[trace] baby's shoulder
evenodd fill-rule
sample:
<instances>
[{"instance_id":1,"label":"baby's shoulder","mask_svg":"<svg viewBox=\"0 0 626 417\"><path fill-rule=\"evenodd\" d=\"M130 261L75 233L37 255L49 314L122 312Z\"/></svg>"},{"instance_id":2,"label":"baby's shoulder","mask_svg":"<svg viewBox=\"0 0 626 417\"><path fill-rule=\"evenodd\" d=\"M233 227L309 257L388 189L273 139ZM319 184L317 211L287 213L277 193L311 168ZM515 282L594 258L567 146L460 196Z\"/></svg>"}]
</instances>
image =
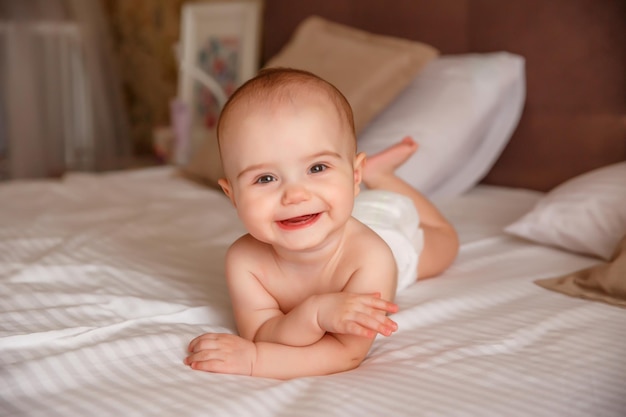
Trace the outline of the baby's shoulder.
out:
<instances>
[{"instance_id":1,"label":"baby's shoulder","mask_svg":"<svg viewBox=\"0 0 626 417\"><path fill-rule=\"evenodd\" d=\"M376 232L366 225L353 218L350 234L348 238L353 251L360 254L362 259L366 260L370 255L374 257L393 257L391 250L385 241ZM361 256L365 253L367 256Z\"/></svg>"},{"instance_id":2,"label":"baby's shoulder","mask_svg":"<svg viewBox=\"0 0 626 417\"><path fill-rule=\"evenodd\" d=\"M231 244L227 252L227 261L232 258L251 259L255 259L267 252L267 244L259 241L249 234L245 234L240 237Z\"/></svg>"},{"instance_id":3,"label":"baby's shoulder","mask_svg":"<svg viewBox=\"0 0 626 417\"><path fill-rule=\"evenodd\" d=\"M352 242L356 243L360 243L368 245L373 244L384 244L384 242L380 236L373 230L370 227L353 217L352 217L348 223L349 227L349 237L352 239L356 239Z\"/></svg>"},{"instance_id":4,"label":"baby's shoulder","mask_svg":"<svg viewBox=\"0 0 626 417\"><path fill-rule=\"evenodd\" d=\"M390 297L395 291L397 271L396 261L390 248L384 240L373 230L356 219L356 221L348 241L350 247L346 252L346 261L354 271L345 289L357 292L378 291Z\"/></svg>"}]
</instances>

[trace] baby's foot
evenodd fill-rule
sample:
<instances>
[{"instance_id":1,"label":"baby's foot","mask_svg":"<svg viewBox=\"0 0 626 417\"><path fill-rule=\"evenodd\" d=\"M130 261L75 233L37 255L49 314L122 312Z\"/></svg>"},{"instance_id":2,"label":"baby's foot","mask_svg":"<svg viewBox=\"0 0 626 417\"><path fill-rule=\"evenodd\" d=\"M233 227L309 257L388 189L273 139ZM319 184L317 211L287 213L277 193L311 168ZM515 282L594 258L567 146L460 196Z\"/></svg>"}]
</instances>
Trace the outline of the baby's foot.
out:
<instances>
[{"instance_id":1,"label":"baby's foot","mask_svg":"<svg viewBox=\"0 0 626 417\"><path fill-rule=\"evenodd\" d=\"M407 136L401 141L382 151L371 156L367 157L363 170L363 181L368 188L375 188L376 183L378 183L380 179L394 174L395 170L405 162L417 149L418 145L411 137Z\"/></svg>"}]
</instances>

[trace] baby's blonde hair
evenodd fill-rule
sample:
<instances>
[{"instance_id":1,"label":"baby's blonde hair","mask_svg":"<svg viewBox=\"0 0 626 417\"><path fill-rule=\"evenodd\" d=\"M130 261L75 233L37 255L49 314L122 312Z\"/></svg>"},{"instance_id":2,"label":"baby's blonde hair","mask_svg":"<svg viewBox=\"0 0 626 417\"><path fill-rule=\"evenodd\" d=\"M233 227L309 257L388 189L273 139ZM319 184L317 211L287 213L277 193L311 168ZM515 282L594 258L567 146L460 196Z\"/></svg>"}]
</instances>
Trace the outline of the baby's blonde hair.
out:
<instances>
[{"instance_id":1,"label":"baby's blonde hair","mask_svg":"<svg viewBox=\"0 0 626 417\"><path fill-rule=\"evenodd\" d=\"M340 115L341 120L345 122L356 145L356 137L353 113L350 105L346 98L335 86L318 76L310 72L297 69L277 67L261 70L257 75L240 86L228 99L220 115L217 125L217 133L218 145L221 141L222 131L227 123L230 114L240 103L253 101L270 103L285 100L290 100L299 93L307 92L307 86L319 92L324 92L335 105Z\"/></svg>"}]
</instances>

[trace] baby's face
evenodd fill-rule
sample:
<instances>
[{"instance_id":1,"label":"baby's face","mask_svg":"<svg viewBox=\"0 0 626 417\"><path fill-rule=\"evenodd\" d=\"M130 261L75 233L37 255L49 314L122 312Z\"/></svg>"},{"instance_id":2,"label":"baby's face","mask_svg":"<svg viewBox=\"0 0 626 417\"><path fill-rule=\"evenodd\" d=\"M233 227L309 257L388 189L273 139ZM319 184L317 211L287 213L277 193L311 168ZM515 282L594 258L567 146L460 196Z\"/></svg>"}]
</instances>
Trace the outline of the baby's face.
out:
<instances>
[{"instance_id":1,"label":"baby's face","mask_svg":"<svg viewBox=\"0 0 626 417\"><path fill-rule=\"evenodd\" d=\"M355 195L358 193L363 157L355 155L355 144L348 128L342 121L334 104L324 97L311 95L269 106L242 104L230 114L228 123L221 132L220 142L223 162L227 179L220 183L237 209L239 216L250 234L259 240L289 250L308 250L324 245L329 237L338 235L351 215Z\"/></svg>"}]
</instances>

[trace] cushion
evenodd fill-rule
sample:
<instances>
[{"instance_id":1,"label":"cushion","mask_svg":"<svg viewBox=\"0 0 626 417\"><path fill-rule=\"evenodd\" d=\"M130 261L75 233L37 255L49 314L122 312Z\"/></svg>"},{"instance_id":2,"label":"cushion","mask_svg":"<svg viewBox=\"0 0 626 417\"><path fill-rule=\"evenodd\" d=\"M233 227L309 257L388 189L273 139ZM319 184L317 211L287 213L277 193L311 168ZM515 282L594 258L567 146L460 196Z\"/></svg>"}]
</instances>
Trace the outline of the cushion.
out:
<instances>
[{"instance_id":1,"label":"cushion","mask_svg":"<svg viewBox=\"0 0 626 417\"><path fill-rule=\"evenodd\" d=\"M552 190L539 200L532 210L505 228L505 232L542 244L554 246L570 251L602 258L609 260L620 239L626 232L626 162L621 162L590 171L567 181Z\"/></svg>"},{"instance_id":2,"label":"cushion","mask_svg":"<svg viewBox=\"0 0 626 417\"><path fill-rule=\"evenodd\" d=\"M604 263L580 270L563 276L538 280L535 283L545 288L571 296L596 301L600 301L621 307L626 308L626 234L617 246L609 263Z\"/></svg>"},{"instance_id":3,"label":"cushion","mask_svg":"<svg viewBox=\"0 0 626 417\"><path fill-rule=\"evenodd\" d=\"M356 131L360 132L369 121L395 98L414 78L417 73L430 61L438 55L438 51L431 46L416 41L375 34L331 22L315 15L303 20L295 31L290 40L280 52L268 61L265 67L288 67L310 71L335 85L346 97L353 109Z\"/></svg>"},{"instance_id":4,"label":"cushion","mask_svg":"<svg viewBox=\"0 0 626 417\"><path fill-rule=\"evenodd\" d=\"M373 120L358 137L359 149L369 154L378 152L408 135L413 137L420 145L418 151L396 171L398 175L427 196L447 198L461 194L474 186L487 174L510 139L522 113L525 99L525 61L521 56L505 52L478 54L443 55L430 62L395 100Z\"/></svg>"},{"instance_id":5,"label":"cushion","mask_svg":"<svg viewBox=\"0 0 626 417\"><path fill-rule=\"evenodd\" d=\"M198 148L191 156L189 162L185 165L180 167L179 172L185 178L216 188L220 188L216 180L224 177L224 175L219 154L219 150L215 128L201 130L204 136L199 142Z\"/></svg>"}]
</instances>

